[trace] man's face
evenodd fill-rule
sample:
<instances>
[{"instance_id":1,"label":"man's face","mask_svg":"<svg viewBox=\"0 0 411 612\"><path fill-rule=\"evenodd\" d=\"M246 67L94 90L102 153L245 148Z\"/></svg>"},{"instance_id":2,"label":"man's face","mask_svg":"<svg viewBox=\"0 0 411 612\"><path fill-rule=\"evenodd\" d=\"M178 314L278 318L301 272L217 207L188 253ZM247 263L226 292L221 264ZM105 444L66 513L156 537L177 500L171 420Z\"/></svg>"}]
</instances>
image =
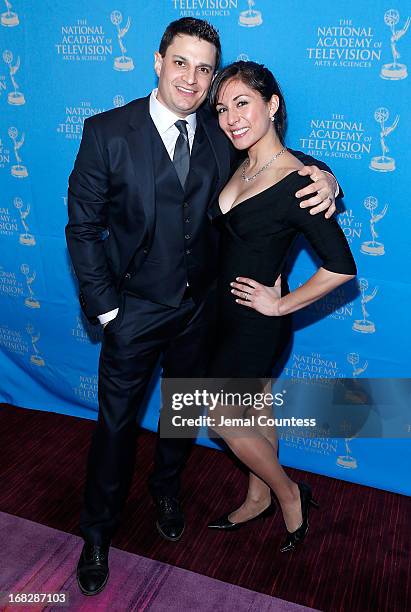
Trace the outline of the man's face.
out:
<instances>
[{"instance_id":1,"label":"man's face","mask_svg":"<svg viewBox=\"0 0 411 612\"><path fill-rule=\"evenodd\" d=\"M206 98L213 76L216 58L216 49L213 44L193 36L185 35L176 35L163 58L157 51L155 55L155 70L159 79L157 99L178 116L183 118L196 111Z\"/></svg>"}]
</instances>

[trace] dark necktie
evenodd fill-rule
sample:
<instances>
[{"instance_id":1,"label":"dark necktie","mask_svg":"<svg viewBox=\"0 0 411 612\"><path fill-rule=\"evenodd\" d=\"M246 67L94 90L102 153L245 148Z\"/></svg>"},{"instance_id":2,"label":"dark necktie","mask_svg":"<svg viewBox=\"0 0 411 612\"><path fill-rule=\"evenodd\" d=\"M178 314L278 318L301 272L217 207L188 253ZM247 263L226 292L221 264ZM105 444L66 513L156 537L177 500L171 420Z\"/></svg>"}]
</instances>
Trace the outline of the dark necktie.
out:
<instances>
[{"instance_id":1,"label":"dark necktie","mask_svg":"<svg viewBox=\"0 0 411 612\"><path fill-rule=\"evenodd\" d=\"M190 153L187 126L187 121L183 120L177 120L174 125L178 128L180 133L177 139L173 157L173 163L183 189L188 175L190 162Z\"/></svg>"}]
</instances>

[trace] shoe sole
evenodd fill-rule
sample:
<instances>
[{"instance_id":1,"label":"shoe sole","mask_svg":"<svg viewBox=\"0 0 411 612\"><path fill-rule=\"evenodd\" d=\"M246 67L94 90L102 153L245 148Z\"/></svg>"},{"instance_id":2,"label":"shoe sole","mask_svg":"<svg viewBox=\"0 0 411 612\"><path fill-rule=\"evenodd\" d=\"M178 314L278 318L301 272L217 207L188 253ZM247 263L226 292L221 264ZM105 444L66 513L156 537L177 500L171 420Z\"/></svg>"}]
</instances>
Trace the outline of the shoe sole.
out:
<instances>
[{"instance_id":1,"label":"shoe sole","mask_svg":"<svg viewBox=\"0 0 411 612\"><path fill-rule=\"evenodd\" d=\"M246 521L246 522L233 525L234 526L219 526L210 524L206 527L209 529L220 531L230 532L239 530L243 524L244 524L249 521Z\"/></svg>"},{"instance_id":2,"label":"shoe sole","mask_svg":"<svg viewBox=\"0 0 411 612\"><path fill-rule=\"evenodd\" d=\"M106 577L106 578L104 582L99 589L95 591L91 591L91 592L84 589L81 585L78 575L77 576L77 582L80 590L83 595L90 596L96 595L102 591L106 585L109 577L109 570Z\"/></svg>"},{"instance_id":3,"label":"shoe sole","mask_svg":"<svg viewBox=\"0 0 411 612\"><path fill-rule=\"evenodd\" d=\"M172 542L178 541L180 540L184 532L185 528L184 526L183 529L181 533L178 537L173 537L175 538L166 535L161 528L158 521L156 523L156 527L160 535L165 539L169 541L174 541Z\"/></svg>"}]
</instances>

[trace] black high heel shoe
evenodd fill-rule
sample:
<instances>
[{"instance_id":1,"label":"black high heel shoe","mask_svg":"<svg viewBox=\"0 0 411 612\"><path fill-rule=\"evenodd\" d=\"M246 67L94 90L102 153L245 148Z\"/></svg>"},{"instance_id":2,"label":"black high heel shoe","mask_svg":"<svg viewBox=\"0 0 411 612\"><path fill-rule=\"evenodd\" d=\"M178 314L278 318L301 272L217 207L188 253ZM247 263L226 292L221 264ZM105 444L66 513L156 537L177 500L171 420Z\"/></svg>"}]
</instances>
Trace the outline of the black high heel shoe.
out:
<instances>
[{"instance_id":1,"label":"black high heel shoe","mask_svg":"<svg viewBox=\"0 0 411 612\"><path fill-rule=\"evenodd\" d=\"M311 487L304 483L298 483L300 493L300 497L302 514L302 524L293 532L287 532L286 538L280 548L280 552L286 552L295 550L298 545L301 544L308 531L309 525L309 515L310 505L318 509L320 505L313 499L312 494Z\"/></svg>"},{"instance_id":2,"label":"black high heel shoe","mask_svg":"<svg viewBox=\"0 0 411 612\"><path fill-rule=\"evenodd\" d=\"M273 500L272 500L269 506L263 511L254 517L248 520L237 523L232 522L228 519L229 513L224 515L218 519L209 523L207 528L229 531L239 530L242 526L258 519L263 519L273 515L276 510L276 506Z\"/></svg>"}]
</instances>

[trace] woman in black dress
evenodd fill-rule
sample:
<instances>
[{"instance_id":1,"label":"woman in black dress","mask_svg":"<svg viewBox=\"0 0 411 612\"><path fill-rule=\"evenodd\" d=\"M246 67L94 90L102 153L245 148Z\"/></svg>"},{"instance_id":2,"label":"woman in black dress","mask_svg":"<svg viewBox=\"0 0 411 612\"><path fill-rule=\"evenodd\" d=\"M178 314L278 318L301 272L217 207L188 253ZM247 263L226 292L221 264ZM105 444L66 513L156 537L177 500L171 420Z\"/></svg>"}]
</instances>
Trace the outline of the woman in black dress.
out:
<instances>
[{"instance_id":1,"label":"woman in black dress","mask_svg":"<svg viewBox=\"0 0 411 612\"><path fill-rule=\"evenodd\" d=\"M291 314L312 303L355 276L356 267L344 234L335 219L326 220L322 215L311 215L309 209L301 208L296 193L312 181L298 174L303 164L287 150L283 141L286 115L284 100L276 80L267 68L253 62L235 62L217 74L211 90L211 103L217 112L220 126L237 149L246 151L248 155L220 194L219 211L222 228L221 257L218 295L219 301L219 336L209 375L215 378L268 378L291 338ZM310 505L317 505L307 484L292 482L278 462L276 438L256 433L252 436L226 436L226 430L217 427L216 431L224 438L230 448L250 470L249 490L245 501L240 508L210 524L212 528L231 530L256 517L268 514L272 510L271 491L275 494L281 508L287 531L281 551L293 550L307 532ZM304 235L322 261L321 267L303 285L283 296L280 278L291 245L299 232Z\"/></svg>"}]
</instances>

